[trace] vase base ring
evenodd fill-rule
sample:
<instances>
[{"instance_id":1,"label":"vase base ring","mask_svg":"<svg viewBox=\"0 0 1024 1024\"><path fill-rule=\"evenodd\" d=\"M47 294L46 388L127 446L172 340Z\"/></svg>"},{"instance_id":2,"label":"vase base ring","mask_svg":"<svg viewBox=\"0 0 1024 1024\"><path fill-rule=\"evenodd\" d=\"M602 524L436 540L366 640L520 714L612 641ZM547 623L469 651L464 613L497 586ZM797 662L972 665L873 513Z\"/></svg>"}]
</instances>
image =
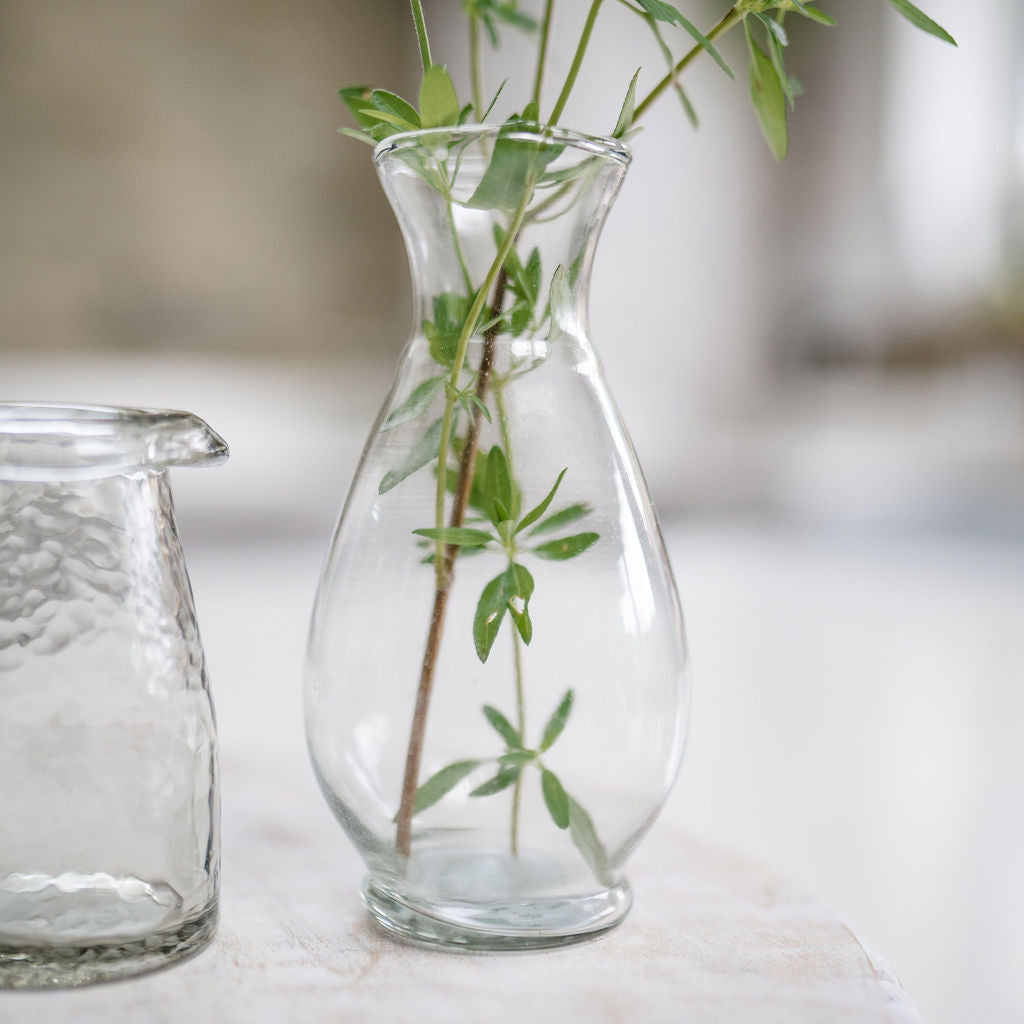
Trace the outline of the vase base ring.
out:
<instances>
[{"instance_id":1,"label":"vase base ring","mask_svg":"<svg viewBox=\"0 0 1024 1024\"><path fill-rule=\"evenodd\" d=\"M215 901L199 915L184 922L176 928L129 940L71 944L60 946L15 945L0 936L0 989L45 989L68 988L126 978L159 969L195 955L209 943L217 929L218 907Z\"/></svg>"},{"instance_id":2,"label":"vase base ring","mask_svg":"<svg viewBox=\"0 0 1024 1024\"><path fill-rule=\"evenodd\" d=\"M508 951L550 948L574 943L602 934L622 921L632 905L632 890L625 879L610 888L583 896L540 899L473 901L410 899L368 877L362 887L363 901L372 917L386 930L413 942L469 951Z\"/></svg>"}]
</instances>

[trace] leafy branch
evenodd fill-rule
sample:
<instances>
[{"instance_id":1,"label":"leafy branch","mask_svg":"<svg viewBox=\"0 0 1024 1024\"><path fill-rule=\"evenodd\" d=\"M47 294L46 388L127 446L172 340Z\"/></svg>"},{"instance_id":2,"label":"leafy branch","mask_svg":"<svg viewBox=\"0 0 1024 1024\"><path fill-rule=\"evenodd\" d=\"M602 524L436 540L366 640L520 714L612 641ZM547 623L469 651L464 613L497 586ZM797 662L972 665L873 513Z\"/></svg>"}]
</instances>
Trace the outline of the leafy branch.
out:
<instances>
[{"instance_id":1,"label":"leafy branch","mask_svg":"<svg viewBox=\"0 0 1024 1024\"><path fill-rule=\"evenodd\" d=\"M560 778L543 762L542 755L548 752L563 733L573 707L575 695L571 688L564 695L544 726L539 744L532 748L527 745L521 729L516 729L503 713L491 705L484 705L482 711L485 719L503 742L504 750L496 756L458 761L443 767L428 778L416 791L414 813L419 814L435 805L481 767L489 764L491 775L468 792L471 799L493 796L519 784L528 768L538 771L541 797L551 819L558 829L567 830L584 859L602 884L611 884L608 854L588 813L566 790Z\"/></svg>"},{"instance_id":2,"label":"leafy branch","mask_svg":"<svg viewBox=\"0 0 1024 1024\"><path fill-rule=\"evenodd\" d=\"M636 105L626 129L632 129L662 95L670 89L676 92L689 119L696 124L696 114L678 79L702 53L709 55L730 78L735 76L714 43L740 24L744 25L749 61L749 87L752 106L766 140L774 155L781 160L788 150L787 106L792 109L798 91L784 64L788 38L783 22L788 13L830 28L837 23L834 18L806 0L737 0L711 29L704 33L675 5L665 0L617 0L618 6L647 21L659 50L670 65L669 70ZM538 34L538 53L531 100L520 119L539 121L539 105L549 45L553 0L545 0L539 31L537 21L520 11L515 0L462 0L469 23L473 103L459 108L446 69L432 63L420 0L411 0L424 70L424 82L439 94L429 102L436 116L417 119L411 104L385 91L352 86L341 90L341 95L363 130L339 129L344 133L375 145L395 132L464 123L473 110L483 118L479 36L482 27L495 48L499 43L498 24ZM591 0L570 67L546 124L557 124L575 88L604 0ZM954 37L909 0L887 0L890 6L914 26L940 40L956 46ZM675 62L661 26L680 29L694 44ZM764 35L759 42L751 22L757 23ZM369 99L370 106L359 106L358 101Z\"/></svg>"},{"instance_id":3,"label":"leafy branch","mask_svg":"<svg viewBox=\"0 0 1024 1024\"><path fill-rule=\"evenodd\" d=\"M516 853L519 798L526 768L539 772L541 794L554 825L567 830L598 878L608 877L608 861L592 820L541 758L563 731L575 698L570 690L550 718L537 748L526 747L521 658L535 631L529 608L537 583L522 559L526 555L555 562L577 558L599 540L597 532L563 532L591 511L584 502L548 512L568 470L564 468L541 501L522 514L522 490L512 471L509 433L502 393L511 376L496 379L492 390L503 440L484 453L478 445L483 420L493 421L488 402L496 337L538 332L549 317L552 333L571 316L571 288L580 262L552 273L546 306L541 305L542 258L538 248L519 254L522 228L566 213L589 170L587 160L568 170L548 171L562 149L538 123L555 0L545 0L539 23L519 10L517 0L462 0L469 27L472 103L461 104L447 68L433 61L421 0L410 0L423 70L417 106L388 90L353 85L340 92L357 126L340 131L373 146L402 133L431 130L427 144L403 148L403 158L445 202L453 246L462 272L464 291L433 295L422 329L438 372L421 381L381 426L384 431L426 419L440 399L442 413L420 428L418 439L379 483L382 495L432 463L437 467L433 524L413 532L433 545L434 601L416 697L396 825L396 848L401 857L411 854L411 819L437 802L486 763L494 773L471 790L470 797L486 797L513 788L512 849ZM732 79L735 75L716 44L741 24L746 43L750 99L763 134L775 157L783 159L789 144L787 118L800 89L785 65L789 44L787 15L832 27L835 19L804 0L736 0L705 33L668 0L616 0L615 8L643 19L668 70L646 95L637 100L638 71L630 81L612 136L627 139L652 105L671 89L694 124L697 116L679 78L703 54ZM516 684L517 727L490 704L483 715L505 743L498 757L455 761L418 784L427 717L457 556L490 551L504 555L504 569L485 584L476 604L472 633L478 659L486 664L505 620L510 621ZM496 48L505 27L537 34L537 57L530 98L520 113L508 120L489 150L489 163L464 207L493 213L494 257L479 282L473 280L464 257L455 218L454 177L447 157L461 142L455 127L487 117L498 96L483 110L482 37ZM558 124L575 89L600 15L611 5L591 0L567 74L545 124ZM908 0L887 2L916 27L955 46L951 35ZM476 368L467 364L469 340L482 335L485 344ZM680 34L687 47L677 59L672 32ZM535 203L535 190L542 184L548 193Z\"/></svg>"}]
</instances>

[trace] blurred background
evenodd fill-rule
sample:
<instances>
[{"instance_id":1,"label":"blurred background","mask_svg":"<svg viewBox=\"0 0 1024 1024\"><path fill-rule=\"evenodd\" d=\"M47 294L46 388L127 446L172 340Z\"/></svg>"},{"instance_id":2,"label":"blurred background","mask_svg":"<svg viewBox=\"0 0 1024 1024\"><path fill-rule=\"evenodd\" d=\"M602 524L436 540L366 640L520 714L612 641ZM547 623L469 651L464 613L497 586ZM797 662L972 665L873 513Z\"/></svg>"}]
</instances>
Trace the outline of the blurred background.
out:
<instances>
[{"instance_id":1,"label":"blurred background","mask_svg":"<svg viewBox=\"0 0 1024 1024\"><path fill-rule=\"evenodd\" d=\"M601 240L592 291L592 334L657 502L688 619L697 691L690 753L672 802L695 830L775 865L836 909L901 978L927 1021L1024 1022L1024 745L1024 5L1018 0L927 0L927 11L958 37L958 51L918 33L883 1L825 4L841 26L792 25L790 67L806 89L791 117L791 155L781 166L770 156L748 107L741 39L723 47L740 73L732 83L708 60L687 81L702 123L696 132L666 96L633 143L635 162ZM299 699L303 636L323 554L362 446L408 332L410 308L404 251L364 146L335 134L347 121L336 88L365 81L414 97L419 61L406 3L106 0L88 3L0 1L0 394L8 398L184 407L205 417L232 444L232 462L213 473L179 473L174 482L218 703L229 780L231 730L275 725L268 740L303 756ZM564 123L595 134L609 132L636 66L649 87L663 64L639 20L609 8ZM467 93L464 30L458 0L427 0L434 49ZM582 6L561 4L549 88L565 73ZM531 67L524 41L506 32L517 78L507 85L508 110L521 105ZM713 25L727 5L695 0L682 6L699 25ZM270 606L276 625L254 653L250 624Z\"/></svg>"}]
</instances>

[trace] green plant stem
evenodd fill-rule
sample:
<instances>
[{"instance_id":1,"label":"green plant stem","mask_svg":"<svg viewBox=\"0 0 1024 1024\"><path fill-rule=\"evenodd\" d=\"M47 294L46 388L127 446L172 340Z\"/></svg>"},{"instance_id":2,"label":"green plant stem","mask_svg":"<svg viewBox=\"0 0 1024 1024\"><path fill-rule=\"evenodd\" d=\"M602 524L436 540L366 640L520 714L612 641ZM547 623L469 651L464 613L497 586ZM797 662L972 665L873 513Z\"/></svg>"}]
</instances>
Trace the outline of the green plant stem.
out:
<instances>
[{"instance_id":1,"label":"green plant stem","mask_svg":"<svg viewBox=\"0 0 1024 1024\"><path fill-rule=\"evenodd\" d=\"M432 66L432 60L429 42L421 0L410 0L411 8L419 44L422 65L424 72Z\"/></svg>"},{"instance_id":2,"label":"green plant stem","mask_svg":"<svg viewBox=\"0 0 1024 1024\"><path fill-rule=\"evenodd\" d=\"M512 630L516 697L516 710L517 718L516 727L521 737L525 734L525 705L523 679L521 641L518 631ZM519 840L521 805L522 772L521 771L514 785L510 825L510 850L513 857L517 857L519 853Z\"/></svg>"},{"instance_id":3,"label":"green plant stem","mask_svg":"<svg viewBox=\"0 0 1024 1024\"><path fill-rule=\"evenodd\" d=\"M457 552L457 547L438 540L435 545L435 596L411 726L400 802L396 820L396 849L399 855L406 858L411 854L411 826L421 764L426 725ZM495 294L492 320L499 316L504 299L505 281L504 265L521 228L533 191L534 181L531 177L524 182L523 195L496 256L469 310L458 340L450 378L448 382L438 458L438 484L435 505L435 525L439 530L445 527L445 500L447 492L447 471L453 420L460 374L465 361L469 341L487 298L493 287ZM473 419L474 426L467 439L460 465L450 525L461 526L471 486L481 414L478 410ZM482 365L477 382L478 398L487 390L487 375ZM493 353L493 338L501 331L499 319L487 333L490 337L489 349Z\"/></svg>"},{"instance_id":4,"label":"green plant stem","mask_svg":"<svg viewBox=\"0 0 1024 1024\"><path fill-rule=\"evenodd\" d=\"M408 857L411 851L411 822L421 762L426 724L435 670L445 623L447 607L458 549L456 545L446 545L443 550L445 586L436 588L408 746L400 807L397 815L396 848L402 856ZM475 408L460 461L450 522L450 526L458 528L462 525L473 480L482 415L481 409ZM494 324L485 332L483 353L477 375L476 396L482 402L486 393L493 359L495 339L500 332L500 319L496 319L504 302L507 276L503 267L497 276L492 307ZM446 460L439 465L439 477L447 478Z\"/></svg>"},{"instance_id":5,"label":"green plant stem","mask_svg":"<svg viewBox=\"0 0 1024 1024\"><path fill-rule=\"evenodd\" d=\"M466 262L454 218L453 202L449 193L446 205L447 217L452 236L453 246L462 274L468 297L472 292L472 280Z\"/></svg>"},{"instance_id":6,"label":"green plant stem","mask_svg":"<svg viewBox=\"0 0 1024 1024\"><path fill-rule=\"evenodd\" d=\"M521 639L518 631L512 629L516 715L516 728L521 737L525 735L526 722L525 695L523 675ZM511 478L515 478L513 467L509 419L504 399L504 383L494 385L494 395L502 442ZM521 772L514 785L510 829L510 848L512 856L518 856L522 778Z\"/></svg>"},{"instance_id":7,"label":"green plant stem","mask_svg":"<svg viewBox=\"0 0 1024 1024\"><path fill-rule=\"evenodd\" d=\"M473 103L477 121L483 117L482 92L482 76L480 52L480 19L478 14L474 12L470 15L469 24L470 33L469 40L469 47Z\"/></svg>"},{"instance_id":8,"label":"green plant stem","mask_svg":"<svg viewBox=\"0 0 1024 1024\"><path fill-rule=\"evenodd\" d=\"M678 77L705 49L699 44L695 44L655 86L641 102L636 106L630 125L634 125L660 96L673 85ZM712 42L726 33L744 20L747 12L740 10L737 3L706 35L707 41Z\"/></svg>"},{"instance_id":9,"label":"green plant stem","mask_svg":"<svg viewBox=\"0 0 1024 1024\"><path fill-rule=\"evenodd\" d=\"M461 527L471 491L483 415L479 403L474 410L461 456L449 526ZM501 333L502 325L500 314L504 303L508 276L503 266L495 282L493 300L491 306L491 326L485 331L483 350L477 373L475 393L480 404L484 402L488 388L494 357L494 348L497 336ZM459 552L457 545L447 545L445 552L450 587L452 567Z\"/></svg>"},{"instance_id":10,"label":"green plant stem","mask_svg":"<svg viewBox=\"0 0 1024 1024\"><path fill-rule=\"evenodd\" d=\"M539 40L537 64L535 74L532 101L540 105L544 73L547 56L554 0L546 0L542 18Z\"/></svg>"},{"instance_id":11,"label":"green plant stem","mask_svg":"<svg viewBox=\"0 0 1024 1024\"><path fill-rule=\"evenodd\" d=\"M557 124L568 100L580 70L599 11L603 0L593 0L580 40L566 79L549 120L548 124Z\"/></svg>"},{"instance_id":12,"label":"green plant stem","mask_svg":"<svg viewBox=\"0 0 1024 1024\"><path fill-rule=\"evenodd\" d=\"M447 487L445 470L451 443L452 424L459 386L459 379L465 360L469 339L483 309L484 304L512 248L522 224L533 189L533 181L529 180L524 183L523 197L496 257L475 297L462 328L457 344L451 373L446 390L446 400L439 445L438 478L435 499L435 527L440 530L445 527L445 506ZM444 563L444 542L438 539L435 544L435 562L436 586L438 590L445 589L448 584Z\"/></svg>"}]
</instances>

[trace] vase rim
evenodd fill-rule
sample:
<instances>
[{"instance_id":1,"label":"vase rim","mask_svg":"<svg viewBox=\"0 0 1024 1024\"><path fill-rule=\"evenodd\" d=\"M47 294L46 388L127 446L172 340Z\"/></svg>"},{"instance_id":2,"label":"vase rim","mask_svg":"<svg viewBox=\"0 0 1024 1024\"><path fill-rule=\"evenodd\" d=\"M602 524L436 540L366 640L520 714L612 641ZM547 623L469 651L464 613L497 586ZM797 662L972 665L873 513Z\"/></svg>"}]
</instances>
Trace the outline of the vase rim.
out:
<instances>
[{"instance_id":1,"label":"vase rim","mask_svg":"<svg viewBox=\"0 0 1024 1024\"><path fill-rule=\"evenodd\" d=\"M97 405L21 401L0 403L0 480L54 480L112 476L139 470L161 471L171 466L210 465L224 461L228 455L227 443L200 418L184 411Z\"/></svg>"},{"instance_id":2,"label":"vase rim","mask_svg":"<svg viewBox=\"0 0 1024 1024\"><path fill-rule=\"evenodd\" d=\"M498 136L519 140L569 146L628 166L632 159L632 150L618 138L591 135L573 130L524 121L498 124L483 124L475 123L456 126L443 126L396 133L382 140L375 148L373 158L376 163L396 152L422 145L424 139L443 136L449 141L452 137L468 139Z\"/></svg>"}]
</instances>

